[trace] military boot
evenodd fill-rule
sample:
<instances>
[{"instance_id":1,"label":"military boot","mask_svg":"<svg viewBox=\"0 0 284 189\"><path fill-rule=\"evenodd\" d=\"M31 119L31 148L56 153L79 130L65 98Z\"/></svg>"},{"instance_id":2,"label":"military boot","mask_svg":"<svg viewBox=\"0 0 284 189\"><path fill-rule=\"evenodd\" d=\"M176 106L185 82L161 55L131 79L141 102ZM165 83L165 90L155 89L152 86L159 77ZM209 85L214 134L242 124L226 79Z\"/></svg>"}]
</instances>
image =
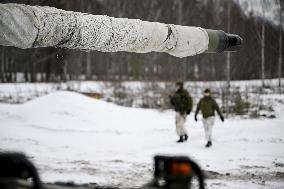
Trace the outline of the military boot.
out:
<instances>
[{"instance_id":1,"label":"military boot","mask_svg":"<svg viewBox=\"0 0 284 189\"><path fill-rule=\"evenodd\" d=\"M186 133L184 136L184 141L187 141L188 139L188 135Z\"/></svg>"},{"instance_id":2,"label":"military boot","mask_svg":"<svg viewBox=\"0 0 284 189\"><path fill-rule=\"evenodd\" d=\"M181 143L184 142L183 137L184 136L180 136L179 141L178 139L177 143Z\"/></svg>"},{"instance_id":3,"label":"military boot","mask_svg":"<svg viewBox=\"0 0 284 189\"><path fill-rule=\"evenodd\" d=\"M207 141L209 142L204 146L207 148L211 147L212 146L212 142L211 141Z\"/></svg>"}]
</instances>

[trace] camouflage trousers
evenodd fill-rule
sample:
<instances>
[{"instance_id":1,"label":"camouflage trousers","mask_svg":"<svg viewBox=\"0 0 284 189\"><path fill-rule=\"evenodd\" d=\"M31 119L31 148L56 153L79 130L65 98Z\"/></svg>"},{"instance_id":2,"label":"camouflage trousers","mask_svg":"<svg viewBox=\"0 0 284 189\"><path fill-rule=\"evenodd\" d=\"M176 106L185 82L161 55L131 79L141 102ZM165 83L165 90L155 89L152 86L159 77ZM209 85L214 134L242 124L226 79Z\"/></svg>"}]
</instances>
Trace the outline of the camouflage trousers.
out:
<instances>
[{"instance_id":1,"label":"camouflage trousers","mask_svg":"<svg viewBox=\"0 0 284 189\"><path fill-rule=\"evenodd\" d=\"M187 132L187 131L185 127L186 118L186 114L182 114L178 112L176 112L176 118L175 116L176 126L176 131L178 136L182 136L188 133Z\"/></svg>"},{"instance_id":2,"label":"camouflage trousers","mask_svg":"<svg viewBox=\"0 0 284 189\"><path fill-rule=\"evenodd\" d=\"M212 131L215 120L215 116L211 116L207 118L203 118L203 124L205 132L205 137L207 141L212 141Z\"/></svg>"}]
</instances>

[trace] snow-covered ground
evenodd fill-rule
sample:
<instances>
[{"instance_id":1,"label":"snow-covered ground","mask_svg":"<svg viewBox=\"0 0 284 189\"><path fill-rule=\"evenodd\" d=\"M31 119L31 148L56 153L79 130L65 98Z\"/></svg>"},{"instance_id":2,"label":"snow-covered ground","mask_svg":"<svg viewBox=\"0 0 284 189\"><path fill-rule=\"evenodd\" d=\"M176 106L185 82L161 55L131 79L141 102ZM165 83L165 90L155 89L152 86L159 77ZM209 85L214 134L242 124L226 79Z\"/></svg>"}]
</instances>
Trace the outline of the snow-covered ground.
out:
<instances>
[{"instance_id":1,"label":"snow-covered ground","mask_svg":"<svg viewBox=\"0 0 284 189\"><path fill-rule=\"evenodd\" d=\"M62 181L74 181L78 183L95 183L106 185L125 187L139 187L151 179L153 162L152 157L157 154L186 155L196 160L204 170L208 171L209 178L207 182L209 188L280 188L284 188L284 109L283 104L277 108L279 115L277 119L242 120L238 118L227 120L223 123L216 119L216 125L214 131L213 147L209 149L205 148L204 132L200 121L195 123L192 114L188 118L186 125L189 132L189 141L181 144L176 143L177 138L174 126L174 111L161 112L154 110L122 107L102 101L93 99L73 92L55 92L28 102L24 104L13 105L9 104L0 104L0 151L18 151L26 153L36 164L40 171L42 179L47 182ZM275 95L275 98L284 99L284 95Z\"/></svg>"}]
</instances>

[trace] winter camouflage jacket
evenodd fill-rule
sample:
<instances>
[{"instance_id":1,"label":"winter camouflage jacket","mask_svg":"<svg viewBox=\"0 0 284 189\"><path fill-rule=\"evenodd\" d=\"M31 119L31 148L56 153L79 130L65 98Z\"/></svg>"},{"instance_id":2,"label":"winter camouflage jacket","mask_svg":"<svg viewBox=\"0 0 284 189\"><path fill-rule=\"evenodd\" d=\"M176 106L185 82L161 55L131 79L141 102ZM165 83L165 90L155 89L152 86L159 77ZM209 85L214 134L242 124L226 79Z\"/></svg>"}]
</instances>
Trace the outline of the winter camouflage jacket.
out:
<instances>
[{"instance_id":1,"label":"winter camouflage jacket","mask_svg":"<svg viewBox=\"0 0 284 189\"><path fill-rule=\"evenodd\" d=\"M203 117L203 118L207 118L211 116L215 116L215 110L217 111L220 117L223 117L219 107L215 100L210 96L206 96L206 97L201 98L198 104L195 114L196 115L198 114L199 110L201 110Z\"/></svg>"},{"instance_id":2,"label":"winter camouflage jacket","mask_svg":"<svg viewBox=\"0 0 284 189\"><path fill-rule=\"evenodd\" d=\"M170 100L171 103L174 107L175 111L180 113L183 114L189 114L191 112L192 108L193 105L191 96L189 94L186 90L182 88L182 89L177 90L174 95Z\"/></svg>"}]
</instances>

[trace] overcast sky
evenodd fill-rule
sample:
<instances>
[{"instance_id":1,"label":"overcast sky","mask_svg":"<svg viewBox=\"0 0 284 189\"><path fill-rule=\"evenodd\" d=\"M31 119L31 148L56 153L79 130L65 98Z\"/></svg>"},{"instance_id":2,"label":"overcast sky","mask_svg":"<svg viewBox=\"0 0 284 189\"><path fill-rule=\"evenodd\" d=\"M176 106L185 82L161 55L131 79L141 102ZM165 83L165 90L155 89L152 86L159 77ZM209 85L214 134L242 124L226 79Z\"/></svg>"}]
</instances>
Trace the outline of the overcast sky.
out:
<instances>
[{"instance_id":1,"label":"overcast sky","mask_svg":"<svg viewBox=\"0 0 284 189\"><path fill-rule=\"evenodd\" d=\"M265 16L266 19L273 21L273 22L278 24L279 22L279 16L278 18L279 12L279 7L280 9L279 2L281 0L234 0L241 4L245 11L247 11L246 13L250 12L251 10L253 11L255 15L262 16L262 17ZM262 3L265 2L266 2L265 7L264 5L265 10L265 14L264 16L262 12Z\"/></svg>"}]
</instances>

